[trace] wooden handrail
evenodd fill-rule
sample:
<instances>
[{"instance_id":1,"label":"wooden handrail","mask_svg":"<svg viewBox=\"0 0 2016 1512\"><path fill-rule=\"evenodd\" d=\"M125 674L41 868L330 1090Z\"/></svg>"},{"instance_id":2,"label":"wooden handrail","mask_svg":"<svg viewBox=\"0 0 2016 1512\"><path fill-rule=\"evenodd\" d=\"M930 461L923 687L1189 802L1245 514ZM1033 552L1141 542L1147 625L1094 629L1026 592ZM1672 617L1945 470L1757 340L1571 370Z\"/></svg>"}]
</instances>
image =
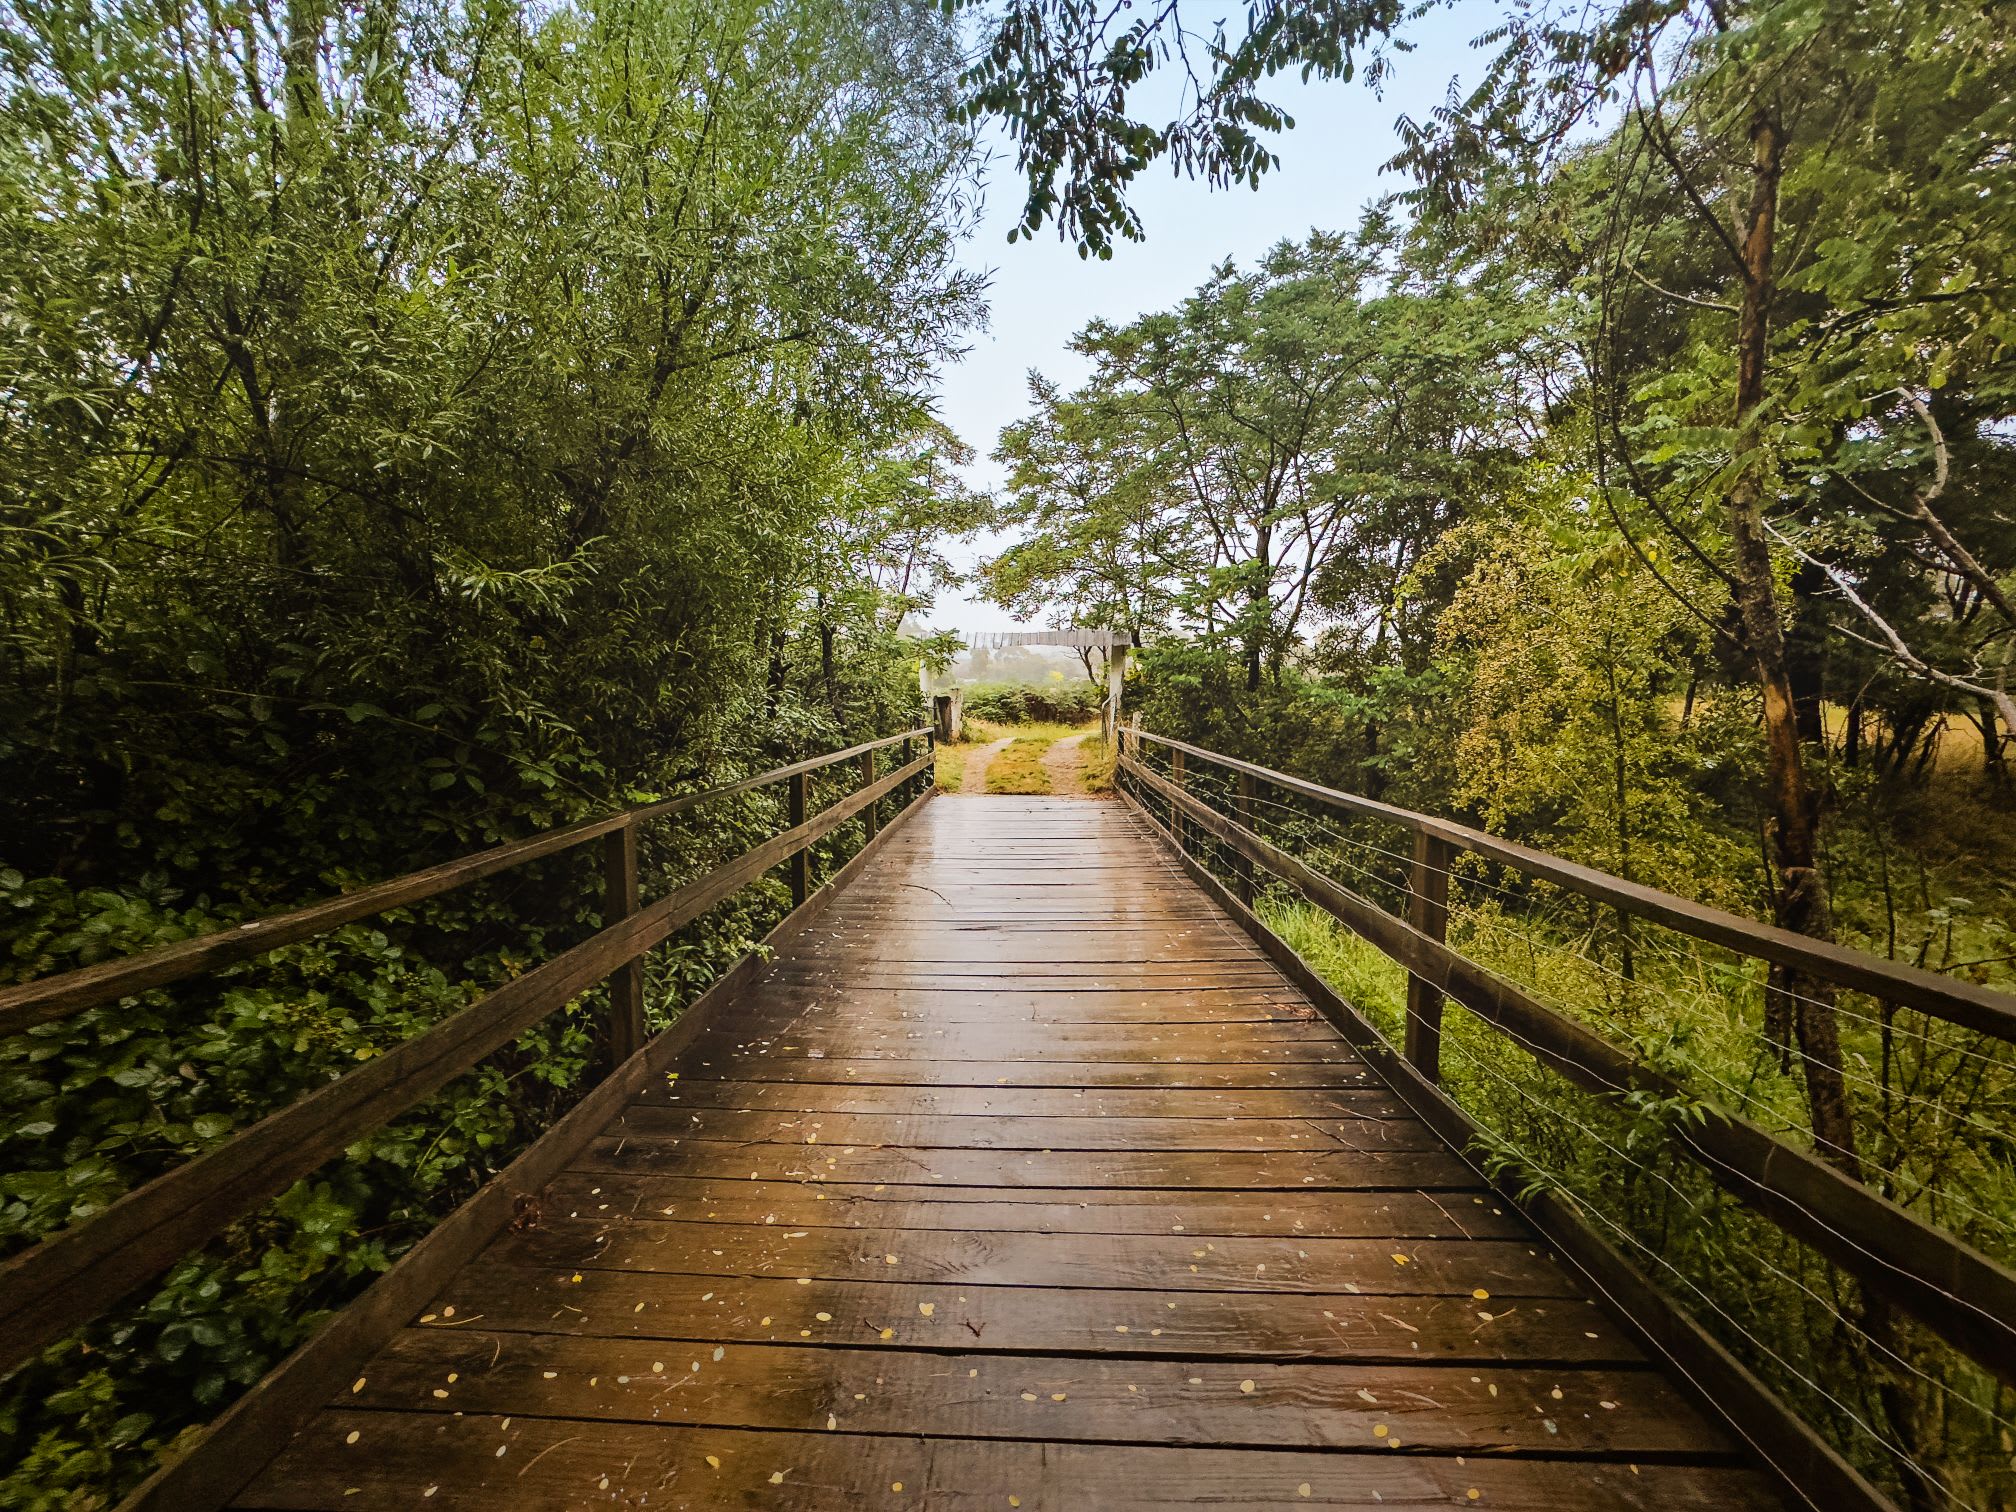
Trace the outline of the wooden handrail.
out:
<instances>
[{"instance_id":1,"label":"wooden handrail","mask_svg":"<svg viewBox=\"0 0 2016 1512\"><path fill-rule=\"evenodd\" d=\"M565 851L628 826L667 817L706 802L784 780L928 734L926 726L704 790L654 802L498 846L294 910L130 956L0 989L0 1037L104 1003L176 982L310 938L347 923L434 897L510 868Z\"/></svg>"},{"instance_id":2,"label":"wooden handrail","mask_svg":"<svg viewBox=\"0 0 2016 1512\"><path fill-rule=\"evenodd\" d=\"M1822 941L1625 880L1464 825L1337 790L1142 730L1137 738L1265 782L1336 809L1389 821L1437 840L1457 851L1469 851L1592 899L1713 944L1820 977L1841 986L2005 1040L2016 1042L2016 996Z\"/></svg>"},{"instance_id":3,"label":"wooden handrail","mask_svg":"<svg viewBox=\"0 0 2016 1512\"><path fill-rule=\"evenodd\" d=\"M226 1139L222 1144L125 1194L106 1208L0 1263L0 1376L114 1304L125 1295L373 1130L396 1118L605 978L636 961L668 936L925 772L933 759L925 729L672 802L684 806L781 777L790 778L898 741L926 738L925 753L661 899L617 916L596 934L397 1046ZM638 823L640 810L564 831L578 841ZM658 803L643 817L660 817L677 809Z\"/></svg>"},{"instance_id":4,"label":"wooden handrail","mask_svg":"<svg viewBox=\"0 0 2016 1512\"><path fill-rule=\"evenodd\" d=\"M1813 1156L1739 1117L1701 1104L1675 1079L1628 1056L1608 1041L1457 952L1428 931L1380 908L1292 856L1127 754L1119 767L1186 817L1169 828L1179 841L1186 827L1200 830L1283 879L1431 987L1477 1014L1546 1065L1586 1090L1611 1097L1639 1092L1690 1103L1693 1117L1676 1121L1670 1132L1678 1144L1734 1195L1910 1313L2008 1384L2016 1385L2016 1273L1908 1212ZM1416 1065L1432 1081L1432 1068Z\"/></svg>"},{"instance_id":5,"label":"wooden handrail","mask_svg":"<svg viewBox=\"0 0 2016 1512\"><path fill-rule=\"evenodd\" d=\"M1542 1189L1512 1189L1492 1176L1478 1157L1487 1133L1481 1124L1394 1047L1378 1029L1248 906L1237 878L1228 886L1201 860L1181 850L1172 832L1140 798L1115 784L1148 829L1176 852L1176 861L1308 998L1409 1109L1437 1134L1497 1193L1507 1210L1522 1214L1586 1286L1631 1325L1651 1354L1665 1361L1697 1398L1698 1402L1777 1475L1792 1502L1816 1512L1897 1512L1897 1508L1693 1315L1682 1308L1614 1244L1591 1226L1583 1209L1570 1198Z\"/></svg>"}]
</instances>

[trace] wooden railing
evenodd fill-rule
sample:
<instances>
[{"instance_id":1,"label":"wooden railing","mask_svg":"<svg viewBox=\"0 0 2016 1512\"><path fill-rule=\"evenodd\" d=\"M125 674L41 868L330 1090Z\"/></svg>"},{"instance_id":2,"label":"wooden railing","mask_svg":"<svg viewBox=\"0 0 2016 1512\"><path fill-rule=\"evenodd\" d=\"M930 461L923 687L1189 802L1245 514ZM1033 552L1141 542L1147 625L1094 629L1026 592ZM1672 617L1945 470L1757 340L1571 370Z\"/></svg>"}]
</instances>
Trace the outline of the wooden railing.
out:
<instances>
[{"instance_id":1,"label":"wooden railing","mask_svg":"<svg viewBox=\"0 0 2016 1512\"><path fill-rule=\"evenodd\" d=\"M1693 1090L1447 944L1449 878L1466 853L1700 940L2000 1039L2016 1043L2016 998L1756 922L1615 877L1463 825L1336 790L1184 743L1135 730L1127 732L1118 766L1122 792L1248 928L1428 1122L1459 1148L1477 1148L1484 1130L1442 1090L1441 1053L1444 998L1460 1005L1575 1086L1608 1099L1647 1094L1687 1105L1687 1116L1670 1121L1670 1138L1730 1193L1954 1346L2004 1384L2016 1385L2016 1274L1953 1235L1931 1225L1816 1155L1698 1097ZM1687 1370L1758 1429L1768 1458L1801 1460L1795 1475L1837 1496L1818 1505L1884 1505L1880 1496L1810 1434L1705 1332L1672 1307L1565 1203L1545 1198L1527 1205L1543 1229ZM1284 882L1406 969L1408 986L1402 1043L1397 1054L1375 1027L1286 946L1251 910L1260 872ZM1321 808L1396 824L1414 837L1405 916L1390 912L1261 835L1252 808L1269 788ZM1205 863L1213 841L1230 857L1223 881ZM1213 804L1197 794L1200 767L1214 769Z\"/></svg>"},{"instance_id":2,"label":"wooden railing","mask_svg":"<svg viewBox=\"0 0 2016 1512\"><path fill-rule=\"evenodd\" d=\"M858 814L872 843L886 799L901 798L903 811L929 793L930 731L919 728L713 788L634 808L485 851L291 912L127 958L0 990L0 1034L6 1034L193 977L324 934L342 925L450 892L477 880L597 841L603 846L604 910L599 931L402 1043L119 1198L100 1212L0 1263L0 1375L89 1321L364 1136L394 1120L597 984L608 983L613 1083L621 1083L647 1042L642 962L650 950L769 871L788 862L793 905L804 905L812 886L811 847ZM637 837L641 827L716 799L779 783L789 784L789 828L660 898L640 902ZM816 814L810 813L812 773L858 761L859 786ZM877 777L878 753L903 747L897 766Z\"/></svg>"}]
</instances>

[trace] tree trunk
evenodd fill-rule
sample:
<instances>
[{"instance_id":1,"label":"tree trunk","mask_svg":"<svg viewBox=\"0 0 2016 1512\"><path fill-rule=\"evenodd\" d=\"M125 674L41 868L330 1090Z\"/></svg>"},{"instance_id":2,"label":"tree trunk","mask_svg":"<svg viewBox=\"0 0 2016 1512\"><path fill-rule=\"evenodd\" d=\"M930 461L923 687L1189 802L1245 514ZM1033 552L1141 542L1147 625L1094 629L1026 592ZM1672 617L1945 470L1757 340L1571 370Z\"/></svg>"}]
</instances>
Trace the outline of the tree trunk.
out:
<instances>
[{"instance_id":1,"label":"tree trunk","mask_svg":"<svg viewBox=\"0 0 2016 1512\"><path fill-rule=\"evenodd\" d=\"M1975 719L1983 738L1984 770L1989 782L2000 785L2007 779L2002 747L2002 739L1996 707L1992 701L1983 698Z\"/></svg>"},{"instance_id":2,"label":"tree trunk","mask_svg":"<svg viewBox=\"0 0 2016 1512\"><path fill-rule=\"evenodd\" d=\"M1265 634L1269 617L1271 570L1271 529L1263 526L1256 533L1256 560L1253 565L1254 577L1248 588L1246 655L1246 688L1249 693L1259 691L1262 681Z\"/></svg>"},{"instance_id":3,"label":"tree trunk","mask_svg":"<svg viewBox=\"0 0 2016 1512\"><path fill-rule=\"evenodd\" d=\"M1734 600L1744 649L1762 694L1776 922L1782 927L1823 940L1833 939L1829 900L1818 862L1816 797L1809 779L1764 521L1766 460L1753 435L1738 442L1750 453L1728 495L1735 577ZM1774 966L1767 988L1766 1029L1799 1044L1816 1150L1857 1180L1861 1174L1830 983ZM1743 297L1738 329L1737 430L1743 433L1762 404L1774 291L1772 268L1778 195L1786 133L1773 112L1760 105L1750 123L1754 181L1743 236Z\"/></svg>"},{"instance_id":4,"label":"tree trunk","mask_svg":"<svg viewBox=\"0 0 2016 1512\"><path fill-rule=\"evenodd\" d=\"M1800 741L1810 750L1824 748L1825 738L1822 705L1824 686L1826 625L1823 595L1829 582L1823 570L1813 563L1802 559L1791 576L1791 619L1787 640L1788 671Z\"/></svg>"}]
</instances>

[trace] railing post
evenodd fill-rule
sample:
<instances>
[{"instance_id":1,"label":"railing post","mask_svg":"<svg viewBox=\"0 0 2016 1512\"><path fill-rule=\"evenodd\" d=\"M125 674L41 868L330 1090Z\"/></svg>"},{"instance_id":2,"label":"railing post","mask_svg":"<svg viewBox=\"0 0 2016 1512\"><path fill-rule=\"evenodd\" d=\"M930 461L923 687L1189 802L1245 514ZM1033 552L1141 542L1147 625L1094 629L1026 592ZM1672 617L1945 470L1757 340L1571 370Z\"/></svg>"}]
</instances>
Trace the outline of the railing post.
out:
<instances>
[{"instance_id":1,"label":"railing post","mask_svg":"<svg viewBox=\"0 0 2016 1512\"><path fill-rule=\"evenodd\" d=\"M790 865L790 883L794 907L803 904L810 894L812 850L806 845L793 854ZM810 787L810 773L799 772L789 780L789 800L788 823L792 829L804 824L808 818Z\"/></svg>"},{"instance_id":2,"label":"railing post","mask_svg":"<svg viewBox=\"0 0 2016 1512\"><path fill-rule=\"evenodd\" d=\"M1446 941L1449 870L1456 854L1452 845L1422 830L1416 830L1409 881L1408 922L1437 942ZM1439 1058L1443 993L1411 972L1408 981L1404 1052L1407 1060L1431 1082L1439 1082Z\"/></svg>"},{"instance_id":3,"label":"railing post","mask_svg":"<svg viewBox=\"0 0 2016 1512\"><path fill-rule=\"evenodd\" d=\"M1171 803L1171 830L1181 850L1188 854L1191 847L1186 820L1180 808ZM1181 749L1172 749L1171 754L1171 782L1180 791L1186 791L1186 755Z\"/></svg>"},{"instance_id":4,"label":"railing post","mask_svg":"<svg viewBox=\"0 0 2016 1512\"><path fill-rule=\"evenodd\" d=\"M1253 811L1256 783L1251 773L1238 773L1234 805L1236 821L1242 828L1249 831L1253 829ZM1254 898L1254 865L1249 856L1235 848L1232 857L1236 881L1236 893L1242 903L1250 908Z\"/></svg>"},{"instance_id":5,"label":"railing post","mask_svg":"<svg viewBox=\"0 0 2016 1512\"><path fill-rule=\"evenodd\" d=\"M634 957L613 970L608 979L610 1002L610 1037L612 1064L619 1067L642 1047L646 1036L642 958ZM635 823L626 823L604 837L604 890L603 923L604 929L639 910L638 848Z\"/></svg>"},{"instance_id":6,"label":"railing post","mask_svg":"<svg viewBox=\"0 0 2016 1512\"><path fill-rule=\"evenodd\" d=\"M872 750L862 754L860 759L861 785L863 789L872 787L876 779L876 752ZM879 827L879 802L872 802L863 810L865 827L864 844L874 839Z\"/></svg>"}]
</instances>

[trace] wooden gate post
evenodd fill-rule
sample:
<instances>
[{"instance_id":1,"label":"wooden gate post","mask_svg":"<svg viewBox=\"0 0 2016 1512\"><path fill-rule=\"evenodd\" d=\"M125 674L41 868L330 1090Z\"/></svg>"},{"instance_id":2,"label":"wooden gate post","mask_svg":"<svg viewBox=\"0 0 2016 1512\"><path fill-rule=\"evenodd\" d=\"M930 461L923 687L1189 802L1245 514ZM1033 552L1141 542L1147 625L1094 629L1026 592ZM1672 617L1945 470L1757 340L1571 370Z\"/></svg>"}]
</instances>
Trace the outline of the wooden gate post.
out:
<instances>
[{"instance_id":1,"label":"wooden gate post","mask_svg":"<svg viewBox=\"0 0 2016 1512\"><path fill-rule=\"evenodd\" d=\"M1456 855L1452 845L1422 830L1414 835L1413 861L1410 871L1408 917L1410 923L1438 942L1446 940L1449 870ZM1404 1049L1405 1056L1430 1082L1439 1082L1439 1058L1443 993L1410 972L1408 983Z\"/></svg>"},{"instance_id":2,"label":"wooden gate post","mask_svg":"<svg viewBox=\"0 0 2016 1512\"><path fill-rule=\"evenodd\" d=\"M870 750L860 756L861 788L872 787L876 779L876 751ZM864 842L873 840L879 828L879 802L870 803L863 811L865 827Z\"/></svg>"},{"instance_id":3,"label":"wooden gate post","mask_svg":"<svg viewBox=\"0 0 2016 1512\"><path fill-rule=\"evenodd\" d=\"M1122 696L1128 647L1117 639L1119 633L1114 631L1115 639L1107 647L1107 670L1108 686L1105 734L1110 748L1118 753L1121 727Z\"/></svg>"},{"instance_id":4,"label":"wooden gate post","mask_svg":"<svg viewBox=\"0 0 2016 1512\"><path fill-rule=\"evenodd\" d=\"M1253 810L1256 787L1255 779L1247 772L1238 774L1234 804L1236 820L1242 828L1252 831L1254 817ZM1254 897L1254 866L1252 860L1242 852L1234 849L1232 859L1236 880L1236 891L1240 901L1250 908Z\"/></svg>"},{"instance_id":5,"label":"wooden gate post","mask_svg":"<svg viewBox=\"0 0 2016 1512\"><path fill-rule=\"evenodd\" d=\"M619 1066L642 1048L646 1035L643 994L642 957L635 957L614 969L608 978L610 1001L610 1040L613 1065ZM626 823L604 837L604 898L602 920L604 929L639 910L638 850L635 823Z\"/></svg>"},{"instance_id":6,"label":"wooden gate post","mask_svg":"<svg viewBox=\"0 0 2016 1512\"><path fill-rule=\"evenodd\" d=\"M806 846L793 854L790 866L790 883L794 907L804 904L810 892L812 857L810 847ZM788 822L790 827L795 828L805 823L808 817L810 773L800 772L791 777L789 784L789 803Z\"/></svg>"}]
</instances>

